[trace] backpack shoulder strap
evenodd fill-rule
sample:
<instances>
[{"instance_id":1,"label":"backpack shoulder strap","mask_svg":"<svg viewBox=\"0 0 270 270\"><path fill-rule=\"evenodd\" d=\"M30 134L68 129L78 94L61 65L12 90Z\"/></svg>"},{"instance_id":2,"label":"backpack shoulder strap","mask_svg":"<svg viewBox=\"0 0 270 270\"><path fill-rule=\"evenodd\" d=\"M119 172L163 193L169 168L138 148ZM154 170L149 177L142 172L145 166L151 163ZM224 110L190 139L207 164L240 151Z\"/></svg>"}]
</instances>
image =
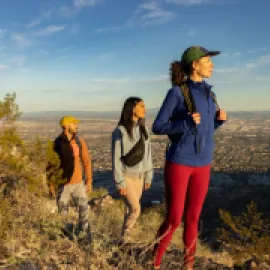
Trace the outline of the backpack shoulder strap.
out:
<instances>
[{"instance_id":1,"label":"backpack shoulder strap","mask_svg":"<svg viewBox=\"0 0 270 270\"><path fill-rule=\"evenodd\" d=\"M192 113L196 112L196 108L194 100L189 88L186 81L185 81L180 85L180 89L184 97L184 99L188 109L188 112L192 114Z\"/></svg>"},{"instance_id":2,"label":"backpack shoulder strap","mask_svg":"<svg viewBox=\"0 0 270 270\"><path fill-rule=\"evenodd\" d=\"M210 90L210 95L216 107L216 110L220 110L220 106L218 104L215 93L214 92Z\"/></svg>"},{"instance_id":3,"label":"backpack shoulder strap","mask_svg":"<svg viewBox=\"0 0 270 270\"><path fill-rule=\"evenodd\" d=\"M140 139L145 139L143 135L143 133L142 126L139 126Z\"/></svg>"},{"instance_id":4,"label":"backpack shoulder strap","mask_svg":"<svg viewBox=\"0 0 270 270\"><path fill-rule=\"evenodd\" d=\"M74 137L74 138L77 145L78 145L79 149L79 154L82 161L82 144L79 137L77 136Z\"/></svg>"}]
</instances>

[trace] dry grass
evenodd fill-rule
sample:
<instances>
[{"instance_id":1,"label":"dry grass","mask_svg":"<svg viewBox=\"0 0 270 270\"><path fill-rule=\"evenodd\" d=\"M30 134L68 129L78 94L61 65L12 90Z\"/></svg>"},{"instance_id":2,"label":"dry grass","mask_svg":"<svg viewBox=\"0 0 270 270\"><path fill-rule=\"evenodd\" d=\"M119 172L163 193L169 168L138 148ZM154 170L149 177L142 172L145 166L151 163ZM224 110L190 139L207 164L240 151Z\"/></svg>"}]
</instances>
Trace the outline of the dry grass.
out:
<instances>
[{"instance_id":1,"label":"dry grass","mask_svg":"<svg viewBox=\"0 0 270 270\"><path fill-rule=\"evenodd\" d=\"M14 270L19 269L64 269L82 269L129 270L152 269L152 249L154 245L156 232L163 218L164 212L163 206L157 206L143 212L134 228L130 243L121 246L119 242L123 219L124 205L121 200L115 200L112 204L100 208L96 206L94 212L89 210L93 239L92 243L85 241L78 241L76 237L70 238L63 229L69 224L74 229L78 218L76 212L72 208L68 217L65 221L57 213L55 201L51 200L47 197L48 192L44 177L44 172L46 165L46 160L50 154L38 138L27 146L18 136L15 129L6 125L0 134L0 269ZM233 263L231 258L226 252L214 253L202 243L198 243L195 269L230 269ZM181 269L183 260L182 230L180 227L174 235L172 243L167 252L162 265L164 269ZM0 101L0 119L9 124L21 115L15 102L16 96L9 94L4 98L4 102ZM106 190L96 190L91 193L91 198L106 195Z\"/></svg>"},{"instance_id":2,"label":"dry grass","mask_svg":"<svg viewBox=\"0 0 270 270\"><path fill-rule=\"evenodd\" d=\"M1 219L0 234L2 241L0 247L0 268L5 269L151 269L152 251L156 231L162 220L162 206L147 210L141 216L133 231L130 243L120 247L119 242L123 219L124 203L120 200L115 200L113 204L95 211L90 211L90 215L93 238L92 243L80 243L65 236L62 230L66 222L75 226L77 219L77 214L72 208L68 219L64 222L56 211L55 202L42 195L31 192L24 186L11 191L6 197L2 194L0 211ZM180 269L182 264L181 243L181 229L179 229L174 236L171 247L168 251L164 261L164 266L168 269ZM226 265L230 265L230 257L226 254L214 254L199 243L198 248L198 256L206 259L200 265L199 269L207 268L208 259L221 262ZM93 191L92 197L103 195L105 190Z\"/></svg>"},{"instance_id":3,"label":"dry grass","mask_svg":"<svg viewBox=\"0 0 270 270\"><path fill-rule=\"evenodd\" d=\"M0 269L20 269L104 269L108 270L112 269L129 270L152 269L152 251L155 241L155 235L164 215L164 209L162 205L147 210L142 213L133 231L130 243L121 246L119 241L122 228L124 208L123 200L114 200L112 204L100 208L95 205L95 211L89 209L93 239L91 243L84 241L77 241L76 237L71 238L65 232L66 225L75 229L78 216L72 207L67 220L58 215L55 201L48 198L48 190L44 175L46 160L45 148L39 142L30 144L34 149L24 148L22 142L17 154L12 154L7 146L7 141L13 145L21 140L14 135L8 136L0 142L4 155L0 155ZM166 254L163 264L166 269L180 269L182 265L182 253L181 228L175 233L171 246ZM199 243L197 269L209 268L213 263L209 262L209 258L216 260L217 256ZM89 199L102 196L108 191L100 189L92 192ZM224 258L224 265L230 265L230 257L225 254L219 254L219 258Z\"/></svg>"}]
</instances>

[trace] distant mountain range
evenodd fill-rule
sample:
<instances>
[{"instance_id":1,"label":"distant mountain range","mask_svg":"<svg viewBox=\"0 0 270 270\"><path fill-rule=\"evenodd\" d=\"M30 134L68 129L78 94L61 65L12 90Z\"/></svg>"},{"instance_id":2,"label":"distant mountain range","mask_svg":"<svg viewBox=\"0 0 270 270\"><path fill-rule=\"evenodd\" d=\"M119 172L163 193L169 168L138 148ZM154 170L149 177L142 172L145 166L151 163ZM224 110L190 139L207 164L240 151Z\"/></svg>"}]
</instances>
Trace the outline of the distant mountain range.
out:
<instances>
[{"instance_id":1,"label":"distant mountain range","mask_svg":"<svg viewBox=\"0 0 270 270\"><path fill-rule=\"evenodd\" d=\"M79 117L108 118L114 118L114 119L119 117L121 112L119 111L37 111L35 112L31 112L23 113L21 119L38 118L57 118L61 117L65 115L72 115L79 118ZM147 116L149 117L153 117L157 114L158 110L157 108L152 108L154 109L148 109L147 112Z\"/></svg>"},{"instance_id":2,"label":"distant mountain range","mask_svg":"<svg viewBox=\"0 0 270 270\"><path fill-rule=\"evenodd\" d=\"M72 115L79 118L83 117L98 118L112 118L114 119L119 117L120 115L120 111L37 111L35 112L31 112L23 113L21 120L25 119L46 118L50 119L55 118L59 118L65 115ZM257 115L261 115L270 116L270 111L240 111L236 112L234 111L232 112L228 112L228 115L234 117L252 117ZM159 109L157 108L147 109L147 117L154 118L157 114Z\"/></svg>"}]
</instances>

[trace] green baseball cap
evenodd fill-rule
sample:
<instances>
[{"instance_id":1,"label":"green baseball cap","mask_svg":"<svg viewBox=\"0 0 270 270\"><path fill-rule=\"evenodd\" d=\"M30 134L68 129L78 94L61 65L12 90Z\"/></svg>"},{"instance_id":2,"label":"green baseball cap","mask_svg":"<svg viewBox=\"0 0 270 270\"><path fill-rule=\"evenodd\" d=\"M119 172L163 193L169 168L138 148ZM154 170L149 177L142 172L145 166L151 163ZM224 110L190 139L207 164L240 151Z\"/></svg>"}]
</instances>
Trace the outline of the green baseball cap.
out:
<instances>
[{"instance_id":1,"label":"green baseball cap","mask_svg":"<svg viewBox=\"0 0 270 270\"><path fill-rule=\"evenodd\" d=\"M181 60L181 64L184 66L190 66L193 61L198 60L203 57L206 56L214 56L220 54L220 51L209 51L203 47L199 46L192 46L188 48L187 48L182 55Z\"/></svg>"}]
</instances>

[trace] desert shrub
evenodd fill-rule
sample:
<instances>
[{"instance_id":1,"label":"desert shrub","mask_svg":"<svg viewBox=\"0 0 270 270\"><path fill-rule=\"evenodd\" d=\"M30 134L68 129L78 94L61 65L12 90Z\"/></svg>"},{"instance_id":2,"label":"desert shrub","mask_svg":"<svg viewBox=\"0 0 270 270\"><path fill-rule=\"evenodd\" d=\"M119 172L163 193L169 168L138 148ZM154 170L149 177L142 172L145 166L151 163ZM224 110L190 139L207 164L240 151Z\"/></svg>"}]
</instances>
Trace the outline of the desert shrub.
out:
<instances>
[{"instance_id":1,"label":"desert shrub","mask_svg":"<svg viewBox=\"0 0 270 270\"><path fill-rule=\"evenodd\" d=\"M266 218L258 211L257 206L253 201L247 205L247 210L238 216L233 216L228 212L220 209L220 215L225 227L218 229L219 237L224 243L230 252L232 256L237 263L241 263L246 260L252 258L256 258L260 262L265 262L269 259L268 255L270 254L270 229L269 220Z\"/></svg>"},{"instance_id":2,"label":"desert shrub","mask_svg":"<svg viewBox=\"0 0 270 270\"><path fill-rule=\"evenodd\" d=\"M16 93L7 93L3 100L4 101L0 101L0 120L3 120L4 123L10 124L17 120L21 116L22 112L19 111L19 107L17 103L16 105Z\"/></svg>"},{"instance_id":3,"label":"desert shrub","mask_svg":"<svg viewBox=\"0 0 270 270\"><path fill-rule=\"evenodd\" d=\"M46 155L47 147L46 142L42 141L39 136L40 135L36 135L33 140L31 140L28 144L27 148L27 152L29 159L30 162L34 162L36 165L37 169L38 169L42 172L44 172L46 167L47 158Z\"/></svg>"},{"instance_id":4,"label":"desert shrub","mask_svg":"<svg viewBox=\"0 0 270 270\"><path fill-rule=\"evenodd\" d=\"M62 176L62 170L60 166L60 160L58 155L54 150L54 145L52 141L48 140L47 142L46 155L46 178L48 186L52 186L56 191L59 186L60 185L65 183L65 182Z\"/></svg>"},{"instance_id":5,"label":"desert shrub","mask_svg":"<svg viewBox=\"0 0 270 270\"><path fill-rule=\"evenodd\" d=\"M98 198L108 194L108 190L105 188L98 188L96 189L95 189L91 192L90 197L93 198Z\"/></svg>"},{"instance_id":6,"label":"desert shrub","mask_svg":"<svg viewBox=\"0 0 270 270\"><path fill-rule=\"evenodd\" d=\"M13 217L9 200L5 197L3 193L5 187L6 186L2 184L0 188L0 202L1 200L0 207L0 240L1 238L0 245L0 259L2 255L2 259L3 258L7 257L9 254L8 250L6 247L6 242L8 238L8 235L9 227L12 221Z\"/></svg>"}]
</instances>

